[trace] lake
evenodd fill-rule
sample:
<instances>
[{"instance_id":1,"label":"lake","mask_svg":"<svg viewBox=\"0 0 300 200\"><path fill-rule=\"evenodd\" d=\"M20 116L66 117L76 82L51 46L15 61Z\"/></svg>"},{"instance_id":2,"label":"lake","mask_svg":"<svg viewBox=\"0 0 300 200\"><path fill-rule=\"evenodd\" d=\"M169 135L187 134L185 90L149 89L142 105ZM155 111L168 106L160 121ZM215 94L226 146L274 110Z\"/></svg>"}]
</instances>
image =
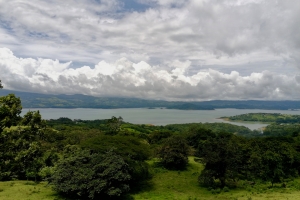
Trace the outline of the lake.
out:
<instances>
[{"instance_id":1,"label":"lake","mask_svg":"<svg viewBox=\"0 0 300 200\"><path fill-rule=\"evenodd\" d=\"M165 125L169 124L192 123L221 122L244 126L248 127L252 130L259 129L268 125L264 123L249 122L228 122L218 118L225 116L231 116L249 113L276 113L289 114L300 115L300 111L282 110L271 110L249 109L227 109L205 110L186 110L164 109L156 108L158 109L136 108L112 109L95 109L81 108L71 109L49 108L43 108L35 109L23 108L22 114L24 114L30 110L33 111L40 110L43 119L56 119L60 117L67 117L71 119L93 120L98 119L107 119L113 116L117 117L121 116L125 122L136 124L142 124Z\"/></svg>"}]
</instances>

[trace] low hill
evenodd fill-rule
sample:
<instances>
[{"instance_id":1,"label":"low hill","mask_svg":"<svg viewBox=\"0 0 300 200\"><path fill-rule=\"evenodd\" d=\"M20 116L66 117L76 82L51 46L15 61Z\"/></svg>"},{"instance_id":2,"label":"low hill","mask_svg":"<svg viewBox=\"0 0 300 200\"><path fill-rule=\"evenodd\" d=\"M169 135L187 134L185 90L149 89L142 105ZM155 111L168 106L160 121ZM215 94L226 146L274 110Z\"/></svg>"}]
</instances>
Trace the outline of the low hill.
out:
<instances>
[{"instance_id":1,"label":"low hill","mask_svg":"<svg viewBox=\"0 0 300 200\"><path fill-rule=\"evenodd\" d=\"M293 110L300 109L300 101L271 101L249 100L242 100L238 101L224 100L202 101L196 102L197 101L190 102L151 100L133 98L111 97L97 97L79 94L71 95L59 94L61 95L46 94L32 93L8 90L3 90L3 88L0 92L0 96L3 96L12 93L21 98L23 107L26 108L101 108L105 109L120 108L156 108L161 107L169 109L194 110L209 110L225 108L248 109L258 109L281 110L286 110L291 109Z\"/></svg>"}]
</instances>

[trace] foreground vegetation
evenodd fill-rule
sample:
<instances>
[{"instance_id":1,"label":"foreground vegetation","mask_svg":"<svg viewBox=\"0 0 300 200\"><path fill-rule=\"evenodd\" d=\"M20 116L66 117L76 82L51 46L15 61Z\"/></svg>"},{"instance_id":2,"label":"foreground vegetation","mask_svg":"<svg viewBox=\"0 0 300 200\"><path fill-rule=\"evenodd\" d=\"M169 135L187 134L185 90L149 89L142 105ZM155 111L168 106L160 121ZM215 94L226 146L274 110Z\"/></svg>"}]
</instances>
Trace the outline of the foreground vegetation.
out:
<instances>
[{"instance_id":1,"label":"foreground vegetation","mask_svg":"<svg viewBox=\"0 0 300 200\"><path fill-rule=\"evenodd\" d=\"M299 194L300 186L298 177L300 170L300 134L299 124L272 124L265 129L265 134L261 134L243 127L222 123L199 123L162 126L138 125L123 122L122 117L114 117L104 120L72 120L67 118L45 121L38 111L30 111L21 118L20 114L22 109L21 100L12 94L0 98L0 182L0 199L7 199L144 199L248 199L273 197L273 199L284 197L292 198Z\"/></svg>"},{"instance_id":2,"label":"foreground vegetation","mask_svg":"<svg viewBox=\"0 0 300 200\"><path fill-rule=\"evenodd\" d=\"M264 200L268 199L277 200L298 200L300 193L300 178L289 182L284 188L280 183L271 188L269 183L257 183L255 186L251 185L247 182L240 182L239 188L232 189L228 188L218 189L209 189L199 186L199 185L195 176L199 175L201 170L203 169L203 165L194 161L194 157L189 157L189 163L187 170L181 171L168 170L156 165L157 161L155 159L148 162L150 163L153 176L150 182L146 185L144 185L144 189L133 193L123 198L128 200L132 199L141 200L145 199L158 200L164 199L189 200L213 200L217 199L228 200ZM51 186L44 182L37 183L32 181L9 181L5 182L0 182L0 199L11 200L19 199L20 200L68 200L65 198L60 196L52 190Z\"/></svg>"}]
</instances>

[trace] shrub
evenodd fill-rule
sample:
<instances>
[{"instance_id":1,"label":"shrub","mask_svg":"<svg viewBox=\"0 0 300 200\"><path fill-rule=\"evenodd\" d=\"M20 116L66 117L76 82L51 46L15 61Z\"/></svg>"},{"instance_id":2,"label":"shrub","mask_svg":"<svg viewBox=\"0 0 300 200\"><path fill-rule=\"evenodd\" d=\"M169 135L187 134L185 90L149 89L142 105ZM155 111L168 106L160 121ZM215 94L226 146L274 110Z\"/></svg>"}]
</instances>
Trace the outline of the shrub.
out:
<instances>
[{"instance_id":1,"label":"shrub","mask_svg":"<svg viewBox=\"0 0 300 200\"><path fill-rule=\"evenodd\" d=\"M209 170L206 170L204 169L198 178L198 181L202 186L211 188L215 187L215 183L214 179L213 172Z\"/></svg>"},{"instance_id":2,"label":"shrub","mask_svg":"<svg viewBox=\"0 0 300 200\"><path fill-rule=\"evenodd\" d=\"M73 197L83 199L95 199L120 196L130 190L128 182L131 178L128 172L128 164L124 161L122 157L111 151L104 154L100 154L96 153L92 154L88 151L78 149L73 152L71 152L67 155L58 163L50 180L50 182L54 187L55 190L69 197Z\"/></svg>"},{"instance_id":3,"label":"shrub","mask_svg":"<svg viewBox=\"0 0 300 200\"><path fill-rule=\"evenodd\" d=\"M84 148L93 151L93 152L102 154L106 152L110 149L113 149L115 153L122 157L122 158L129 166L129 173L131 177L130 185L133 187L135 186L139 187L140 183L145 180L147 180L150 176L149 172L148 165L145 161L150 157L151 153L149 147L150 146L139 139L131 136L113 136L103 135L105 136L100 136L92 138L87 140L80 145Z\"/></svg>"},{"instance_id":4,"label":"shrub","mask_svg":"<svg viewBox=\"0 0 300 200\"><path fill-rule=\"evenodd\" d=\"M225 186L223 189L224 192L229 192L229 188Z\"/></svg>"},{"instance_id":5,"label":"shrub","mask_svg":"<svg viewBox=\"0 0 300 200\"><path fill-rule=\"evenodd\" d=\"M171 169L180 170L185 169L188 163L188 159L189 147L185 139L179 136L173 136L169 138L164 142L164 144L158 150L157 154L159 158L160 158L162 163L166 168Z\"/></svg>"}]
</instances>

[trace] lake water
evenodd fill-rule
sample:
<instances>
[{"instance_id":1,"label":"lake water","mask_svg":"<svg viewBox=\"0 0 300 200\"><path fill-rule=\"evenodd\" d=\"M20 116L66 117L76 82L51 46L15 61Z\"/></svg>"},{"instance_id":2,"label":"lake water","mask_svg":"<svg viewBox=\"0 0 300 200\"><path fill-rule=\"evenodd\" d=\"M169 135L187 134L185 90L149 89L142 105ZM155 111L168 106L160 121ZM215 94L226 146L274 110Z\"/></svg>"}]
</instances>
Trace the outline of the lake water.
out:
<instances>
[{"instance_id":1,"label":"lake water","mask_svg":"<svg viewBox=\"0 0 300 200\"><path fill-rule=\"evenodd\" d=\"M121 116L125 122L136 124L142 124L165 125L169 124L192 123L220 122L229 123L237 125L246 126L252 130L259 129L268 125L268 124L252 122L247 123L233 122L228 122L218 118L225 116L232 116L249 113L276 113L289 114L300 115L300 111L280 110L270 110L248 109L227 109L205 110L186 110L164 109L129 108L123 109L88 109L84 108L70 109L59 109L53 108L33 109L23 108L22 115L30 110L32 111L39 110L43 119L56 119L60 117L67 117L71 119L96 120L94 119L107 119L113 116L117 117Z\"/></svg>"}]
</instances>

